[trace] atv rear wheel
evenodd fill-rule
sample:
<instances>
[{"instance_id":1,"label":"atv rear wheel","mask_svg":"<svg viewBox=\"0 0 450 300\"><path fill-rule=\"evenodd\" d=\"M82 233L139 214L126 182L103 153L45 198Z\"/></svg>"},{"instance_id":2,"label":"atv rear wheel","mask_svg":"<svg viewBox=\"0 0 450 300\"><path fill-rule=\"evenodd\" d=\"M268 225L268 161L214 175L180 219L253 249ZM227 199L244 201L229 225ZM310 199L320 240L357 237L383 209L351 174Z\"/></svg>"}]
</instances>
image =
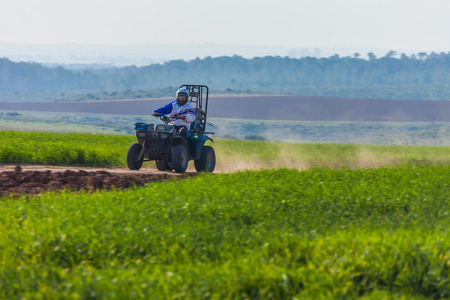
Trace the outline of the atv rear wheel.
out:
<instances>
[{"instance_id":1,"label":"atv rear wheel","mask_svg":"<svg viewBox=\"0 0 450 300\"><path fill-rule=\"evenodd\" d=\"M195 168L197 172L203 172L201 171L209 172L213 172L214 170L216 161L214 149L210 146L204 146L202 150L202 152L200 158L194 161Z\"/></svg>"},{"instance_id":2,"label":"atv rear wheel","mask_svg":"<svg viewBox=\"0 0 450 300\"><path fill-rule=\"evenodd\" d=\"M143 156L139 161L138 158L143 146L138 143L133 143L129 148L127 154L127 165L130 170L138 170L142 167L143 161Z\"/></svg>"},{"instance_id":3,"label":"atv rear wheel","mask_svg":"<svg viewBox=\"0 0 450 300\"><path fill-rule=\"evenodd\" d=\"M172 157L172 159L171 163L174 170L178 173L183 173L186 171L188 164L189 159L188 155L188 151L184 145L178 145L173 148Z\"/></svg>"},{"instance_id":4,"label":"atv rear wheel","mask_svg":"<svg viewBox=\"0 0 450 300\"><path fill-rule=\"evenodd\" d=\"M162 171L172 171L173 169L172 165L169 162L165 161L156 160L155 163L157 170Z\"/></svg>"}]
</instances>

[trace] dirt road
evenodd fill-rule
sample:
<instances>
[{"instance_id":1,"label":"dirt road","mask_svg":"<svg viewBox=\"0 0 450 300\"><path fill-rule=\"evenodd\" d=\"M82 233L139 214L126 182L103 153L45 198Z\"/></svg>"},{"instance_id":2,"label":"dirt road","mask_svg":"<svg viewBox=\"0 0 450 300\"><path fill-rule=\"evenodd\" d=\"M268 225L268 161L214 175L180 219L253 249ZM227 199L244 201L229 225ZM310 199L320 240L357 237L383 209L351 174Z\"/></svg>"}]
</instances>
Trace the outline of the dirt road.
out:
<instances>
[{"instance_id":1,"label":"dirt road","mask_svg":"<svg viewBox=\"0 0 450 300\"><path fill-rule=\"evenodd\" d=\"M44 193L48 191L67 189L74 191L104 189L109 190L113 188L120 189L124 189L136 186L141 186L149 182L170 180L173 178L183 178L195 176L195 172L180 174L168 172L161 172L150 169L146 169L139 171L132 171L124 169L115 169L80 167L65 167L49 166L27 165L0 165L0 195L12 195L17 196Z\"/></svg>"}]
</instances>

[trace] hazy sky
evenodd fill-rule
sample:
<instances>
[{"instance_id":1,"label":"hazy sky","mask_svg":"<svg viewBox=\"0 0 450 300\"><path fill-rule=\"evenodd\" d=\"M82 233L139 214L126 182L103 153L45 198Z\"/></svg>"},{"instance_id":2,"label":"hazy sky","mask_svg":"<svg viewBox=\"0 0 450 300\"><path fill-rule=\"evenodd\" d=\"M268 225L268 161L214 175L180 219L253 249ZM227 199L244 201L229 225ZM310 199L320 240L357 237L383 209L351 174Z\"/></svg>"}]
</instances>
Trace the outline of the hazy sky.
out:
<instances>
[{"instance_id":1,"label":"hazy sky","mask_svg":"<svg viewBox=\"0 0 450 300\"><path fill-rule=\"evenodd\" d=\"M106 0L0 0L0 42L43 43L70 43L124 45L164 43L208 43L234 45L249 45L295 47L370 47L396 49L414 49L432 51L450 51L450 0L271 0Z\"/></svg>"}]
</instances>

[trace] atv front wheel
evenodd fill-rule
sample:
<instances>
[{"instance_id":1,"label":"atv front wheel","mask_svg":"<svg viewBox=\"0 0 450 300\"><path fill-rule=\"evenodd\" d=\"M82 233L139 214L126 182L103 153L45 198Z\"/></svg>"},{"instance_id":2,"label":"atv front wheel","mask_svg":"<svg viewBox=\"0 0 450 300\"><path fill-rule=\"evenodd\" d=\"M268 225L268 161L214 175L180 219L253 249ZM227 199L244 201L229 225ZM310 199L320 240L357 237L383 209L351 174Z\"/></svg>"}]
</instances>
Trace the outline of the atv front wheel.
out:
<instances>
[{"instance_id":1,"label":"atv front wheel","mask_svg":"<svg viewBox=\"0 0 450 300\"><path fill-rule=\"evenodd\" d=\"M194 161L195 168L197 172L201 172L204 171L209 172L213 172L214 170L216 161L214 149L210 146L204 146L202 150L200 158Z\"/></svg>"},{"instance_id":2,"label":"atv front wheel","mask_svg":"<svg viewBox=\"0 0 450 300\"><path fill-rule=\"evenodd\" d=\"M127 154L127 165L130 170L138 170L142 167L143 161L143 156L139 161L138 158L143 146L138 143L133 143L129 148Z\"/></svg>"},{"instance_id":3,"label":"atv front wheel","mask_svg":"<svg viewBox=\"0 0 450 300\"><path fill-rule=\"evenodd\" d=\"M188 164L189 159L188 155L188 151L184 145L178 145L173 148L172 157L172 159L171 163L174 170L178 173L183 173L186 171Z\"/></svg>"}]
</instances>

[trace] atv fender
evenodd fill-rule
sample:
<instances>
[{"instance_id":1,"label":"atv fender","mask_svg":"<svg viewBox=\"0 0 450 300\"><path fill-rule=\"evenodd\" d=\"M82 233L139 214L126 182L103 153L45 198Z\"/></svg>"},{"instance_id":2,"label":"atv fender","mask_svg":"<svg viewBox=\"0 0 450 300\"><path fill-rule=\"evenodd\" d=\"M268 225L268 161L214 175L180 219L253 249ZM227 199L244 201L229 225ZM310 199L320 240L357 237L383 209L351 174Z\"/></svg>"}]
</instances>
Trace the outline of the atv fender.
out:
<instances>
[{"instance_id":1,"label":"atv fender","mask_svg":"<svg viewBox=\"0 0 450 300\"><path fill-rule=\"evenodd\" d=\"M201 155L204 144L209 140L213 142L214 142L213 139L212 139L205 135L199 135L198 137L196 136L191 137L189 141L190 151L191 154L192 152L192 159L195 160L199 159Z\"/></svg>"}]
</instances>

